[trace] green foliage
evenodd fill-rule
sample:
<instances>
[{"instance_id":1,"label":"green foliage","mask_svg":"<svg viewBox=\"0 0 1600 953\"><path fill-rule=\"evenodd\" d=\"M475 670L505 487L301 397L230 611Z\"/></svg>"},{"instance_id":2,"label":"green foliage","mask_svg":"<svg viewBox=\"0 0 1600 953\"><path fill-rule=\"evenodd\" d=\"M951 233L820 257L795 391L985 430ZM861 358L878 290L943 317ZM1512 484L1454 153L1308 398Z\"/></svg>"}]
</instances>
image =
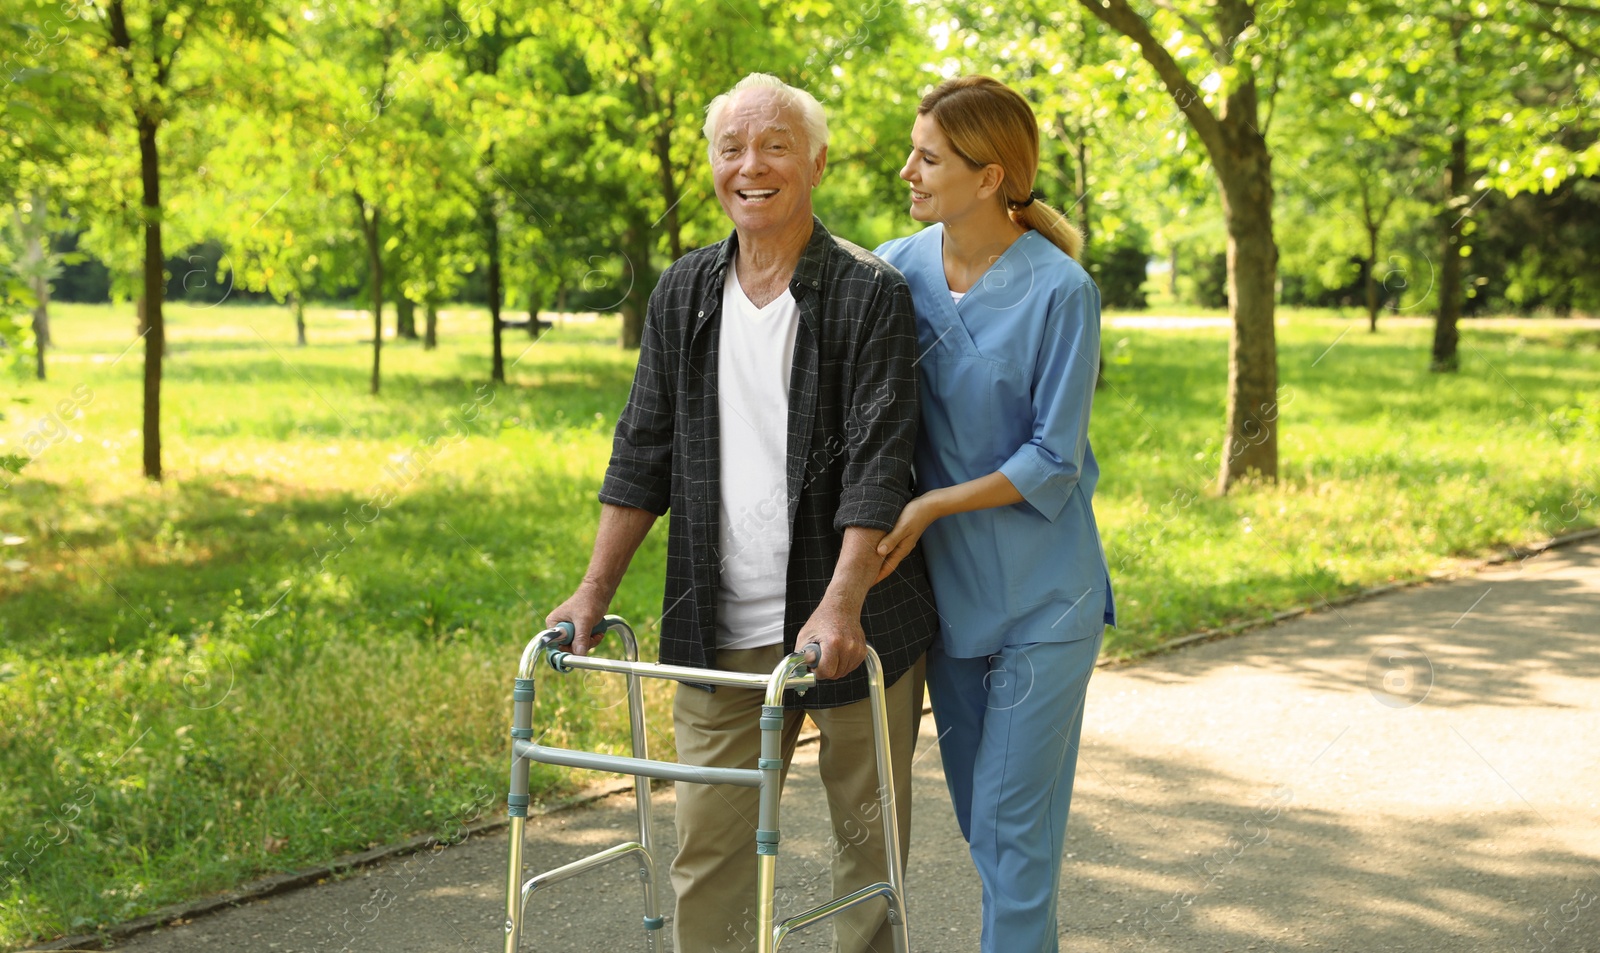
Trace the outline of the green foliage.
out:
<instances>
[{"instance_id":1,"label":"green foliage","mask_svg":"<svg viewBox=\"0 0 1600 953\"><path fill-rule=\"evenodd\" d=\"M1143 310L1147 305L1147 296L1144 289L1149 261L1149 251L1140 234L1131 230L1109 247L1097 245L1086 250L1086 266L1099 288L1103 307L1118 310Z\"/></svg>"},{"instance_id":2,"label":"green foliage","mask_svg":"<svg viewBox=\"0 0 1600 953\"><path fill-rule=\"evenodd\" d=\"M1211 308L1226 308L1228 304L1227 273L1226 254L1222 252L1204 257L1195 265L1192 285L1194 301L1202 307Z\"/></svg>"}]
</instances>

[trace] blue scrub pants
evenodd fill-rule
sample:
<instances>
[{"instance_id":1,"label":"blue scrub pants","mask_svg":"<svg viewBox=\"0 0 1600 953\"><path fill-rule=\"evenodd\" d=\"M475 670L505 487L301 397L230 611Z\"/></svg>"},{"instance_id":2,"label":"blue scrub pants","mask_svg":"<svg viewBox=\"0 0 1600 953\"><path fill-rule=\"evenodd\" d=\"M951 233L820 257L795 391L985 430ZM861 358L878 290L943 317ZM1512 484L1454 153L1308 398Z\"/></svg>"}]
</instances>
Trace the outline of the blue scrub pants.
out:
<instances>
[{"instance_id":1,"label":"blue scrub pants","mask_svg":"<svg viewBox=\"0 0 1600 953\"><path fill-rule=\"evenodd\" d=\"M1074 779L1087 685L1097 659L1102 635L1071 641L1006 646L999 655L963 659L946 655L940 638L929 651L927 675L945 775L960 827L982 883L982 953L1056 953L1058 947L1057 907L1064 841Z\"/></svg>"}]
</instances>

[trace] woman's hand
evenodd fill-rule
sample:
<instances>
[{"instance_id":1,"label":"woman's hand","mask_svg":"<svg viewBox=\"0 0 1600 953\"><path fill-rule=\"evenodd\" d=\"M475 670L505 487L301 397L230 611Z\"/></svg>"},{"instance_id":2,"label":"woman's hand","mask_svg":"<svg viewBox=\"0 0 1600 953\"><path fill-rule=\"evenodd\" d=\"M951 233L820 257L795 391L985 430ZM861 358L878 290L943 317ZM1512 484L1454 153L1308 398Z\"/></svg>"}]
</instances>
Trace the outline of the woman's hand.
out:
<instances>
[{"instance_id":1,"label":"woman's hand","mask_svg":"<svg viewBox=\"0 0 1600 953\"><path fill-rule=\"evenodd\" d=\"M877 551L885 560L873 584L880 582L894 572L903 559L911 552L928 526L943 515L939 510L935 496L936 490L910 501L903 509L894 527L880 541Z\"/></svg>"}]
</instances>

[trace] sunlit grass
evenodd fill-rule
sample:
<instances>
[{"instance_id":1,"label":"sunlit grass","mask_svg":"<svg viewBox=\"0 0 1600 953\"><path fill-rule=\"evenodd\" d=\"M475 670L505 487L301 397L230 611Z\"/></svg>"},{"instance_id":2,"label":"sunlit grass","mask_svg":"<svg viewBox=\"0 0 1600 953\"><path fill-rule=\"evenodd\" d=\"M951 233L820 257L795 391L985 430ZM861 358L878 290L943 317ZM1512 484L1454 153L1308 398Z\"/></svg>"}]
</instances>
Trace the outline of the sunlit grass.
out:
<instances>
[{"instance_id":1,"label":"sunlit grass","mask_svg":"<svg viewBox=\"0 0 1600 953\"><path fill-rule=\"evenodd\" d=\"M615 347L615 319L565 322L532 347L521 333L508 333L509 385L487 388L487 317L465 310L446 312L438 352L409 343L385 346L383 394L367 394L366 315L314 308L308 348L295 348L289 313L271 307L172 308L164 418L168 482L154 487L138 477L142 348L134 347L130 308L59 307L50 382L5 385L0 450L37 457L0 499L1 559L0 674L0 946L137 915L159 905L423 830L447 830L502 803L511 674L523 639L582 574L599 507L594 498L633 363ZM1124 621L1106 652L1132 653L1205 626L1257 618L1595 522L1600 410L1598 335L1551 322L1467 326L1460 375L1428 374L1426 325L1401 321L1369 336L1362 318L1288 311L1279 330L1284 422L1281 483L1214 495L1226 373L1226 330L1106 330L1109 386L1098 394L1092 439L1104 473L1096 502ZM561 744L620 746L626 718L614 682L545 679L536 722ZM653 655L665 542L657 531L640 554L614 608L634 620ZM653 745L670 753L668 691L653 690ZM536 768L541 797L570 788L573 777Z\"/></svg>"}]
</instances>

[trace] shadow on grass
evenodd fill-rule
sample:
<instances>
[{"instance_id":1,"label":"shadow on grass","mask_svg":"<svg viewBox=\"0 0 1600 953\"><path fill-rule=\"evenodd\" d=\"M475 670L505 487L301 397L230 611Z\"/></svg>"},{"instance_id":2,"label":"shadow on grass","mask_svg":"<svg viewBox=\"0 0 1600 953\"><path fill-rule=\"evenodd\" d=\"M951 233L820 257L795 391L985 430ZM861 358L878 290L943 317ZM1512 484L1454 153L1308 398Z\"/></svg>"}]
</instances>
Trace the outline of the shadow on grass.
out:
<instances>
[{"instance_id":1,"label":"shadow on grass","mask_svg":"<svg viewBox=\"0 0 1600 953\"><path fill-rule=\"evenodd\" d=\"M508 485L471 486L444 479L400 492L387 506L370 496L347 492L312 495L275 480L237 476L201 476L162 494L133 495L124 500L115 524L101 522L54 532L39 540L42 572L6 597L0 632L13 650L27 659L67 658L148 648L171 638L240 637L239 628L275 630L287 615L327 613L339 620L330 630L369 636L441 639L518 633L569 593L583 572L598 510L593 481L542 471L537 498ZM635 619L658 614L662 579L652 543L617 599ZM26 505L57 513L62 488L40 482L27 487Z\"/></svg>"}]
</instances>

